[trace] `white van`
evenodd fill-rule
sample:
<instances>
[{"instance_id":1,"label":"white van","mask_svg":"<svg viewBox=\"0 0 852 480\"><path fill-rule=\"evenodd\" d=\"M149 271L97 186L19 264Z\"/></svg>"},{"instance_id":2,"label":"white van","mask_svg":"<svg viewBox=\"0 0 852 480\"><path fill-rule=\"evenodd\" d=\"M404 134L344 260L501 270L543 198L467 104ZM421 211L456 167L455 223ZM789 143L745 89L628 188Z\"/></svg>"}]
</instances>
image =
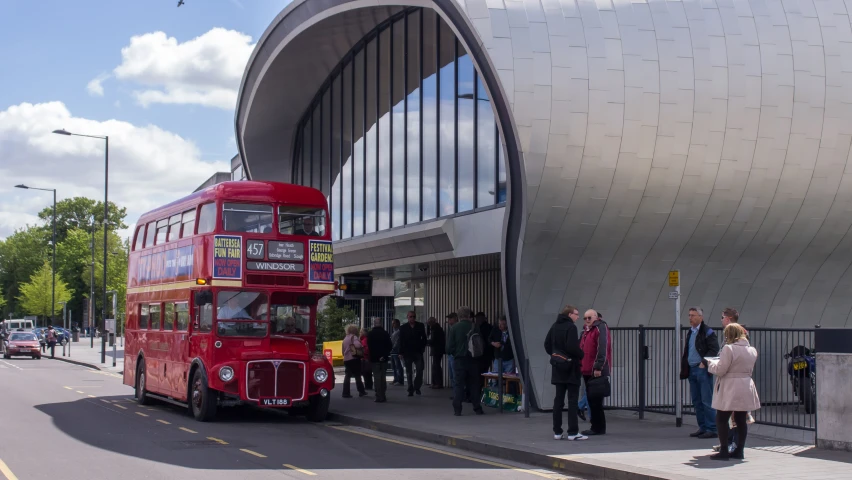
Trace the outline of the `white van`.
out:
<instances>
[{"instance_id":1,"label":"white van","mask_svg":"<svg viewBox=\"0 0 852 480\"><path fill-rule=\"evenodd\" d=\"M34 328L32 320L20 319L12 319L8 320L3 320L3 324L6 326L6 330L12 332L22 329L25 331L29 331Z\"/></svg>"}]
</instances>

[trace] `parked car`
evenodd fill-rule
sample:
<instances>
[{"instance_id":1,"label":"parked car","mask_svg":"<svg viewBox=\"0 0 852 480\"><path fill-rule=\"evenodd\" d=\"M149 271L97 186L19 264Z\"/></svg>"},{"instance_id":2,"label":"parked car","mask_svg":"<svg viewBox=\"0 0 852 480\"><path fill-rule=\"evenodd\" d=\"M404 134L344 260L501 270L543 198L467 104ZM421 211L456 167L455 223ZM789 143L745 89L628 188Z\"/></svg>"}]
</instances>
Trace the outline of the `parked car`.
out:
<instances>
[{"instance_id":1,"label":"parked car","mask_svg":"<svg viewBox=\"0 0 852 480\"><path fill-rule=\"evenodd\" d=\"M61 327L54 326L54 330L57 338L57 344L63 346L67 344L71 339L71 332Z\"/></svg>"},{"instance_id":2,"label":"parked car","mask_svg":"<svg viewBox=\"0 0 852 480\"><path fill-rule=\"evenodd\" d=\"M6 346L4 358L8 359L14 356L29 356L35 359L41 359L41 354L38 339L34 333L28 332L12 332L6 342Z\"/></svg>"}]
</instances>

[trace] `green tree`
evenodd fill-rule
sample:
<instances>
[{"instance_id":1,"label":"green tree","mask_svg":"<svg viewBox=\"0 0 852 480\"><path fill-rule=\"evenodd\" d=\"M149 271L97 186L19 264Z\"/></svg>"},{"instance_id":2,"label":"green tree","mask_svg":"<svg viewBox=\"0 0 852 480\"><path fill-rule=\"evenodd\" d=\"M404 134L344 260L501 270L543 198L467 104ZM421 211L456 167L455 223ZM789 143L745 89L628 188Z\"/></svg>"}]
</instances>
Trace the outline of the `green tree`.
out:
<instances>
[{"instance_id":1,"label":"green tree","mask_svg":"<svg viewBox=\"0 0 852 480\"><path fill-rule=\"evenodd\" d=\"M6 305L6 301L2 293L2 288L0 288L0 308L4 307Z\"/></svg>"},{"instance_id":2,"label":"green tree","mask_svg":"<svg viewBox=\"0 0 852 480\"><path fill-rule=\"evenodd\" d=\"M0 241L0 291L5 292L6 312L21 312L17 298L20 294L20 285L28 281L33 274L38 270L49 257L51 250L48 246L49 237L42 228L28 226L24 229L16 231L4 240Z\"/></svg>"},{"instance_id":3,"label":"green tree","mask_svg":"<svg viewBox=\"0 0 852 480\"><path fill-rule=\"evenodd\" d=\"M318 311L317 316L317 350L321 351L323 342L341 340L345 337L345 326L358 320L356 313L347 306L339 307L335 298L329 298L326 302L324 308Z\"/></svg>"},{"instance_id":4,"label":"green tree","mask_svg":"<svg viewBox=\"0 0 852 480\"><path fill-rule=\"evenodd\" d=\"M20 286L21 295L18 298L22 309L27 313L40 316L44 318L52 316L61 311L61 307L58 302L67 302L70 298L72 294L65 283L61 278L56 278L55 291L55 302L52 306L52 272L49 262L44 262L41 268L31 277L29 281Z\"/></svg>"},{"instance_id":5,"label":"green tree","mask_svg":"<svg viewBox=\"0 0 852 480\"><path fill-rule=\"evenodd\" d=\"M75 197L58 201L56 206L57 224L57 243L64 241L69 231L75 228L89 230L91 226L91 218L93 214L97 225L103 224L103 202L83 197ZM109 202L109 219L113 229L124 229L128 227L124 222L126 215L126 208L117 206L113 202ZM50 229L53 216L53 208L50 204L37 215L44 223L45 228Z\"/></svg>"}]
</instances>

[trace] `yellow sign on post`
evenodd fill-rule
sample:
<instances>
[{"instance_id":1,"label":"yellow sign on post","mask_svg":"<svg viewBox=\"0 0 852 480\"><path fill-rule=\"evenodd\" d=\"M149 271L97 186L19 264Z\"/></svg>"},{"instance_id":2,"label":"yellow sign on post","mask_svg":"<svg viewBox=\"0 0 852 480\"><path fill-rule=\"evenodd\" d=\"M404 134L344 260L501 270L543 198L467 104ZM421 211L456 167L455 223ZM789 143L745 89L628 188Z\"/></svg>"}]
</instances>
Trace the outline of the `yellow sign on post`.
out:
<instances>
[{"instance_id":1,"label":"yellow sign on post","mask_svg":"<svg viewBox=\"0 0 852 480\"><path fill-rule=\"evenodd\" d=\"M669 282L669 286L672 287L676 287L680 286L679 274L679 270L672 270L674 271L669 271L669 277L668 275Z\"/></svg>"}]
</instances>

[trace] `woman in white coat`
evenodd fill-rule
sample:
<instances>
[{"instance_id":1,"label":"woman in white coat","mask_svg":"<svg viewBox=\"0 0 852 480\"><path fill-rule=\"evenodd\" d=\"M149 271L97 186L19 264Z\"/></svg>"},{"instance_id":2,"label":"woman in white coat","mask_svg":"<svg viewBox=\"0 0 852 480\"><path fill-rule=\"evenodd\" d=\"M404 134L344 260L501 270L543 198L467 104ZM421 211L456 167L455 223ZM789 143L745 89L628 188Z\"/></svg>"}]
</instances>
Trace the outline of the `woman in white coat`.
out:
<instances>
[{"instance_id":1,"label":"woman in white coat","mask_svg":"<svg viewBox=\"0 0 852 480\"><path fill-rule=\"evenodd\" d=\"M721 349L719 358L710 361L708 366L709 372L716 377L712 407L717 411L716 420L717 429L721 445L720 451L709 458L716 460L726 460L730 458L743 459L747 430L747 413L760 408L760 401L752 378L752 372L758 356L756 349L750 346L745 329L737 323L730 323L724 330L725 346ZM732 453L728 453L728 439L729 421L732 415L737 426L737 448Z\"/></svg>"}]
</instances>

